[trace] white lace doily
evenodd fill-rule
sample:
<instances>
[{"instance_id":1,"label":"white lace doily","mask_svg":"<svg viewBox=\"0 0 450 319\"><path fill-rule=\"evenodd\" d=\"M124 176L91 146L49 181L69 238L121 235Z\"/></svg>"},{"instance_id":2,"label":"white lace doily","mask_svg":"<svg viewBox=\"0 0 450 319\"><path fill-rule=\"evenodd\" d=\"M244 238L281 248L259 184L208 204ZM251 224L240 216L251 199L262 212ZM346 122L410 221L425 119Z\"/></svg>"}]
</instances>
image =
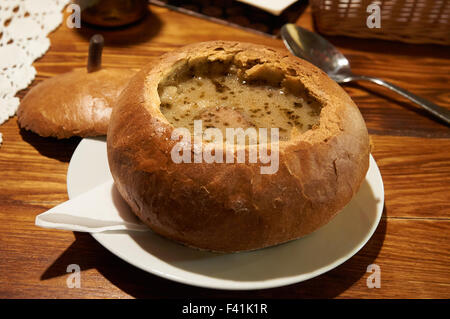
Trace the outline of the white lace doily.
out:
<instances>
[{"instance_id":1,"label":"white lace doily","mask_svg":"<svg viewBox=\"0 0 450 319\"><path fill-rule=\"evenodd\" d=\"M8 118L14 115L19 104L19 99L15 96L17 92L27 87L35 77L36 71L32 64L34 60L40 57L48 50L50 43L47 35L61 24L63 16L62 9L68 4L70 0L0 0L0 125L5 122ZM2 141L2 137L0 132L0 145Z\"/></svg>"}]
</instances>

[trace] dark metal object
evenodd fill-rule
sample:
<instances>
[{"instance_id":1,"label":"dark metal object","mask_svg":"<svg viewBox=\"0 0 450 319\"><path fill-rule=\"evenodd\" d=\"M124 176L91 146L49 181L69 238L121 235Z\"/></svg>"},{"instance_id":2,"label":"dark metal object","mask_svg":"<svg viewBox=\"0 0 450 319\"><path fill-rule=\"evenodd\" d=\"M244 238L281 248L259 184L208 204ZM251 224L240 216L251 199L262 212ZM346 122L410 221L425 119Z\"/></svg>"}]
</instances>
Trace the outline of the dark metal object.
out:
<instances>
[{"instance_id":1,"label":"dark metal object","mask_svg":"<svg viewBox=\"0 0 450 319\"><path fill-rule=\"evenodd\" d=\"M258 34L275 38L279 38L280 27L285 24L291 22L295 22L307 7L307 1L303 0L299 0L295 3L286 9L278 16L274 15L263 10L234 0L217 0L213 1L203 0L149 0L150 3L156 5L167 8L171 10L179 12L225 25L241 29Z\"/></svg>"},{"instance_id":2,"label":"dark metal object","mask_svg":"<svg viewBox=\"0 0 450 319\"><path fill-rule=\"evenodd\" d=\"M88 73L94 72L99 70L101 68L102 56L102 52L104 44L104 39L102 35L98 34L95 35L90 38L89 52L87 68Z\"/></svg>"}]
</instances>

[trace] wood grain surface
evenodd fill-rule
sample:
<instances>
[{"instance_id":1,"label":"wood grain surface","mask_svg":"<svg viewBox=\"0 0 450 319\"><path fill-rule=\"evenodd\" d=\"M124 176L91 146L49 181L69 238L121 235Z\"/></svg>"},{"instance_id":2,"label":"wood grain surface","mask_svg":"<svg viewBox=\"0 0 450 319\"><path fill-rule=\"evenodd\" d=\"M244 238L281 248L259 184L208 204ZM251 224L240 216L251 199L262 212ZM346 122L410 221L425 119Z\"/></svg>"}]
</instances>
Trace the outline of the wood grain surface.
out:
<instances>
[{"instance_id":1,"label":"wood grain surface","mask_svg":"<svg viewBox=\"0 0 450 319\"><path fill-rule=\"evenodd\" d=\"M181 297L290 298L450 298L450 130L404 99L372 84L360 83L344 87L360 108L367 124L373 145L373 155L380 168L385 188L385 207L381 222L374 235L358 254L334 270L305 282L274 289L235 292L197 288L175 283L141 271L108 252L88 234L42 229L34 226L34 216L68 199L66 191L66 173L69 160L80 139L76 138L60 141L19 130L16 116L0 127L4 140L0 150L0 298L168 298ZM103 59L104 66L138 69L161 54L191 42L217 39L245 41L283 47L281 41L151 6L151 14L142 22L131 27L113 31L93 29L84 26L79 30L67 28L64 24L50 36L52 46L45 56L33 63L38 73L34 85L47 78L86 64L89 35L100 32L104 35L106 44ZM411 45L393 42L335 37L329 39L348 56L355 73L381 77L445 107L450 108L450 49L435 45ZM82 286L79 290L66 288L67 266L73 263L80 264L82 271ZM366 282L368 277L367 266L374 263L381 267L381 288L368 289ZM297 23L312 30L311 15L308 8ZM19 93L19 98L24 96L26 90Z\"/></svg>"}]
</instances>

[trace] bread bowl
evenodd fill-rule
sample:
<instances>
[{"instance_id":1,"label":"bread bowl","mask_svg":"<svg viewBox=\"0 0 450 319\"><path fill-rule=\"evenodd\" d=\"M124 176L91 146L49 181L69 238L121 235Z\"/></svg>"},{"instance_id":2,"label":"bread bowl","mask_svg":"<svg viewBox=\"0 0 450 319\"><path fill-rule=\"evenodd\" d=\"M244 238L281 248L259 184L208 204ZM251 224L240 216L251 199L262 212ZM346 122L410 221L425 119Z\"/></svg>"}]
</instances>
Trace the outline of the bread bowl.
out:
<instances>
[{"instance_id":1,"label":"bread bowl","mask_svg":"<svg viewBox=\"0 0 450 319\"><path fill-rule=\"evenodd\" d=\"M369 164L369 139L364 121L357 107L343 89L318 69L305 61L292 56L286 51L248 43L214 41L193 44L166 54L134 76L121 95L113 111L107 137L108 161L117 189L136 215L156 233L188 246L217 252L233 252L257 249L275 245L299 238L314 231L328 222L347 204L358 190L366 174ZM305 125L308 120L285 113L284 121L298 119L284 135L280 134L279 143L266 145L272 151L277 147L279 160L278 170L271 174L261 174L262 163L240 163L174 162L171 152L180 140L173 139L174 130L182 124L175 120L183 115L191 120L200 117L209 109L214 121L233 127L240 126L255 126L252 108L247 105L249 101L259 102L250 98L254 92L260 95L272 93L274 107L292 109L291 101L301 103L303 108L310 106L312 123ZM240 107L230 110L228 106L222 107L223 97L232 95L237 87L239 98L233 101ZM259 142L236 145L235 151L244 150L247 159L253 149L260 146ZM193 154L201 152L208 143L190 144ZM203 89L219 78L218 90ZM266 114L267 118L277 121L282 114ZM226 143L215 145L215 152L226 147ZM228 87L225 92L220 87L224 82ZM197 89L193 81L201 81ZM220 117L230 119L226 124ZM273 97L273 92L278 92L278 97ZM168 105L171 96L174 103ZM265 110L263 104L256 107ZM285 99L279 96L290 95Z\"/></svg>"},{"instance_id":2,"label":"bread bowl","mask_svg":"<svg viewBox=\"0 0 450 319\"><path fill-rule=\"evenodd\" d=\"M19 127L32 131L44 137L68 138L74 136L97 136L106 134L113 104L129 80L137 72L127 69L103 69L90 73L84 68L79 68L67 73L55 76L40 83L31 89L22 100L17 112Z\"/></svg>"}]
</instances>

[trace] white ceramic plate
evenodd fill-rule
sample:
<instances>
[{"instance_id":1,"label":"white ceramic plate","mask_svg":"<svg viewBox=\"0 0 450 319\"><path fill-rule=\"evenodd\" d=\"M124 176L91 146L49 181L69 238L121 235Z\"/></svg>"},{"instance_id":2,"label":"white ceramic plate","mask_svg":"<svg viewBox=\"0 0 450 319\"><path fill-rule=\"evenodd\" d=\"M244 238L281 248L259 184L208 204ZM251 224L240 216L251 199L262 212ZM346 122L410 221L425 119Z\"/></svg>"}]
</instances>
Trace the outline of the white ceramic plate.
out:
<instances>
[{"instance_id":1,"label":"white ceramic plate","mask_svg":"<svg viewBox=\"0 0 450 319\"><path fill-rule=\"evenodd\" d=\"M384 199L383 182L377 165L371 155L369 170L360 190L350 203L328 224L306 237L284 244L251 252L228 254L211 253L188 248L161 237L152 232L131 232L127 231L91 234L97 241L114 254L133 265L143 270L165 278L190 285L220 289L245 290L277 287L303 281L318 276L340 265L360 250L374 233L382 214ZM108 165L105 139L83 139L74 153L68 169L67 182L69 198L76 196L111 178Z\"/></svg>"}]
</instances>

